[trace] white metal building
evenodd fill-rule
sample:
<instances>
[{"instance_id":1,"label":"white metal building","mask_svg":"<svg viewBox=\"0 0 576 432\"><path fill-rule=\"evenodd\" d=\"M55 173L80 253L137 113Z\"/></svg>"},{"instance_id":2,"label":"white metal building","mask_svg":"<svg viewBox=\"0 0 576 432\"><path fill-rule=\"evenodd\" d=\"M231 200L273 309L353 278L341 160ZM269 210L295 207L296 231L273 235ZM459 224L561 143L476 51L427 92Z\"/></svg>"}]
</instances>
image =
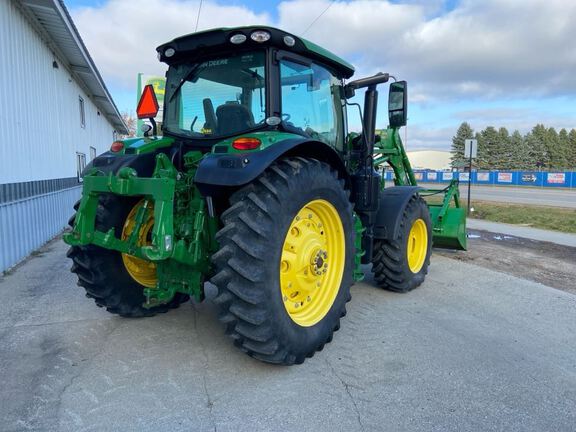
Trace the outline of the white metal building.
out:
<instances>
[{"instance_id":1,"label":"white metal building","mask_svg":"<svg viewBox=\"0 0 576 432\"><path fill-rule=\"evenodd\" d=\"M407 154L413 169L422 169L445 170L451 170L451 159L452 153L448 151L426 150L420 151L408 151Z\"/></svg>"},{"instance_id":2,"label":"white metal building","mask_svg":"<svg viewBox=\"0 0 576 432\"><path fill-rule=\"evenodd\" d=\"M79 197L81 188L78 179L78 171L95 156L107 150L117 134L127 134L126 127L99 73L61 0L0 0L0 272L12 266L60 232L73 212L72 206Z\"/></svg>"}]
</instances>

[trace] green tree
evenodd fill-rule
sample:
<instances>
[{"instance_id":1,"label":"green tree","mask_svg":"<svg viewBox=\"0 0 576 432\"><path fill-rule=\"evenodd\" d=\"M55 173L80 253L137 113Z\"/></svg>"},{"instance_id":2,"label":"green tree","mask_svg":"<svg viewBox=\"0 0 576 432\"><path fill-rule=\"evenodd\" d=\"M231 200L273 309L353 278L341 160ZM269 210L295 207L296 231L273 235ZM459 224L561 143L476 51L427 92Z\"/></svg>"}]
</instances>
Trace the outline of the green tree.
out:
<instances>
[{"instance_id":1,"label":"green tree","mask_svg":"<svg viewBox=\"0 0 576 432\"><path fill-rule=\"evenodd\" d=\"M495 142L494 155L494 164L497 169L515 169L515 162L512 158L511 139L508 130L504 127L500 127L498 131L498 136L496 144Z\"/></svg>"},{"instance_id":2,"label":"green tree","mask_svg":"<svg viewBox=\"0 0 576 432\"><path fill-rule=\"evenodd\" d=\"M477 134L478 144L478 167L482 169L495 169L498 164L497 147L498 149L499 136L498 132L493 126L489 126Z\"/></svg>"},{"instance_id":3,"label":"green tree","mask_svg":"<svg viewBox=\"0 0 576 432\"><path fill-rule=\"evenodd\" d=\"M562 128L558 134L558 157L560 164L559 168L563 169L567 169L568 167L571 154L570 153L570 142L568 133L566 129Z\"/></svg>"},{"instance_id":4,"label":"green tree","mask_svg":"<svg viewBox=\"0 0 576 432\"><path fill-rule=\"evenodd\" d=\"M480 169L536 169L541 167L545 169L563 169L576 170L576 129L567 130L563 128L558 132L552 127L547 127L542 124L535 125L530 132L523 136L516 129L511 136L505 127L501 127L497 130L494 126L489 126L479 132L475 133L468 123L464 122L460 126L452 140L452 166L460 168L467 165L467 159L464 153L464 140L474 137L478 140L478 158L475 162L475 166Z\"/></svg>"},{"instance_id":5,"label":"green tree","mask_svg":"<svg viewBox=\"0 0 576 432\"><path fill-rule=\"evenodd\" d=\"M532 154L535 160L535 164L539 163L546 168L550 168L551 163L550 158L548 151L549 144L548 141L549 141L548 132L545 126L541 124L538 124L532 129L530 142Z\"/></svg>"},{"instance_id":6,"label":"green tree","mask_svg":"<svg viewBox=\"0 0 576 432\"><path fill-rule=\"evenodd\" d=\"M451 154L452 152L451 160L451 164L453 168L461 168L467 164L467 159L464 154L465 140L470 139L474 137L474 132L470 125L466 122L463 122L459 127L455 135L452 139Z\"/></svg>"},{"instance_id":7,"label":"green tree","mask_svg":"<svg viewBox=\"0 0 576 432\"><path fill-rule=\"evenodd\" d=\"M570 133L568 134L569 138L569 153L568 164L567 168L572 170L576 170L576 129L571 129Z\"/></svg>"},{"instance_id":8,"label":"green tree","mask_svg":"<svg viewBox=\"0 0 576 432\"><path fill-rule=\"evenodd\" d=\"M549 159L549 167L553 169L558 169L562 168L565 164L564 156L560 146L559 135L553 127L547 129L544 142L545 146Z\"/></svg>"},{"instance_id":9,"label":"green tree","mask_svg":"<svg viewBox=\"0 0 576 432\"><path fill-rule=\"evenodd\" d=\"M529 147L526 138L522 136L518 130L515 130L510 137L510 164L509 168L520 170L525 169L532 169L536 162L531 160L530 148Z\"/></svg>"}]
</instances>

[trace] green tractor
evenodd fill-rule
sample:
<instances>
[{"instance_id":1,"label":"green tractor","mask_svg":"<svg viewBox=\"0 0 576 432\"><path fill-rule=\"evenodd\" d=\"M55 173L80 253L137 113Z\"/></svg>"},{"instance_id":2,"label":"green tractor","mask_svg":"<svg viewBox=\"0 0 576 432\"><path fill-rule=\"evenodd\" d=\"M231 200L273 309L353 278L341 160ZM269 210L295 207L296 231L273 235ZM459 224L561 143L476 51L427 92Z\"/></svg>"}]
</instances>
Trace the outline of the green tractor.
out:
<instances>
[{"instance_id":1,"label":"green tractor","mask_svg":"<svg viewBox=\"0 0 576 432\"><path fill-rule=\"evenodd\" d=\"M258 26L209 30L180 37L157 48L159 59L168 64L161 135L154 120L159 108L152 86L147 86L138 105L138 117L150 120L144 137L113 142L111 149L93 160L84 172L82 197L64 239L71 247L72 270L89 296L112 313L128 317L151 316L177 306L192 297L201 302L204 298L204 283L209 280L219 291L213 300L219 309L219 317L235 345L253 357L274 364L299 364L330 342L345 313L352 283L363 279L362 264L372 264L374 279L381 288L407 293L422 283L428 270L432 245L465 249L465 211L460 207L456 182L439 192L418 188L397 130L406 124L407 82L393 80L389 90L389 128L376 137L377 87L393 77L383 73L346 83L355 71L352 65L311 42L278 29ZM361 110L362 133L347 133L347 110ZM348 101L358 89L365 89L364 109ZM385 187L383 172L386 166L394 171L394 187ZM429 206L422 196L440 193L443 199Z\"/></svg>"}]
</instances>

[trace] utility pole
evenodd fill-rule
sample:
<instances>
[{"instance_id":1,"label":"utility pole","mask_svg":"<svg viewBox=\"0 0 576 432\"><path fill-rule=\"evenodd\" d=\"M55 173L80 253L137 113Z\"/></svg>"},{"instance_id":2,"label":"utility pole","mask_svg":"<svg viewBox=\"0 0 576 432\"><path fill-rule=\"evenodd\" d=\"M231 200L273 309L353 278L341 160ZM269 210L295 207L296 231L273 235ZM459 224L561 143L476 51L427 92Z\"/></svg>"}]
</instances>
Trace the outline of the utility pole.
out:
<instances>
[{"instance_id":1,"label":"utility pole","mask_svg":"<svg viewBox=\"0 0 576 432\"><path fill-rule=\"evenodd\" d=\"M477 157L477 139L466 139L465 144L464 155L469 157L468 184L467 209L467 215L471 214L470 213L471 201L471 190L472 168L472 159Z\"/></svg>"}]
</instances>

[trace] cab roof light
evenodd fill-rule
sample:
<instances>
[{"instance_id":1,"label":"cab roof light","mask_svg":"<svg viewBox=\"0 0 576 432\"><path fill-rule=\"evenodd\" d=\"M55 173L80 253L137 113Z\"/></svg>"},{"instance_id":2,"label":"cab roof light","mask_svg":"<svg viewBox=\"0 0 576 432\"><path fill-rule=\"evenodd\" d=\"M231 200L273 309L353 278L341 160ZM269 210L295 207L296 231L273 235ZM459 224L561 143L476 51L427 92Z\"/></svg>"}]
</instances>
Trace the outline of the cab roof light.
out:
<instances>
[{"instance_id":1,"label":"cab roof light","mask_svg":"<svg viewBox=\"0 0 576 432\"><path fill-rule=\"evenodd\" d=\"M246 35L239 33L230 37L230 42L237 45L242 43L246 41L247 39Z\"/></svg>"},{"instance_id":2,"label":"cab roof light","mask_svg":"<svg viewBox=\"0 0 576 432\"><path fill-rule=\"evenodd\" d=\"M241 137L233 141L232 147L237 150L253 150L259 148L262 142L257 138L249 137Z\"/></svg>"},{"instance_id":3,"label":"cab roof light","mask_svg":"<svg viewBox=\"0 0 576 432\"><path fill-rule=\"evenodd\" d=\"M261 43L265 42L269 40L271 36L269 32L262 30L257 30L253 32L252 32L250 37L253 41Z\"/></svg>"},{"instance_id":4,"label":"cab roof light","mask_svg":"<svg viewBox=\"0 0 576 432\"><path fill-rule=\"evenodd\" d=\"M292 47L295 45L295 38L289 35L285 35L283 39L284 42L287 46Z\"/></svg>"}]
</instances>

